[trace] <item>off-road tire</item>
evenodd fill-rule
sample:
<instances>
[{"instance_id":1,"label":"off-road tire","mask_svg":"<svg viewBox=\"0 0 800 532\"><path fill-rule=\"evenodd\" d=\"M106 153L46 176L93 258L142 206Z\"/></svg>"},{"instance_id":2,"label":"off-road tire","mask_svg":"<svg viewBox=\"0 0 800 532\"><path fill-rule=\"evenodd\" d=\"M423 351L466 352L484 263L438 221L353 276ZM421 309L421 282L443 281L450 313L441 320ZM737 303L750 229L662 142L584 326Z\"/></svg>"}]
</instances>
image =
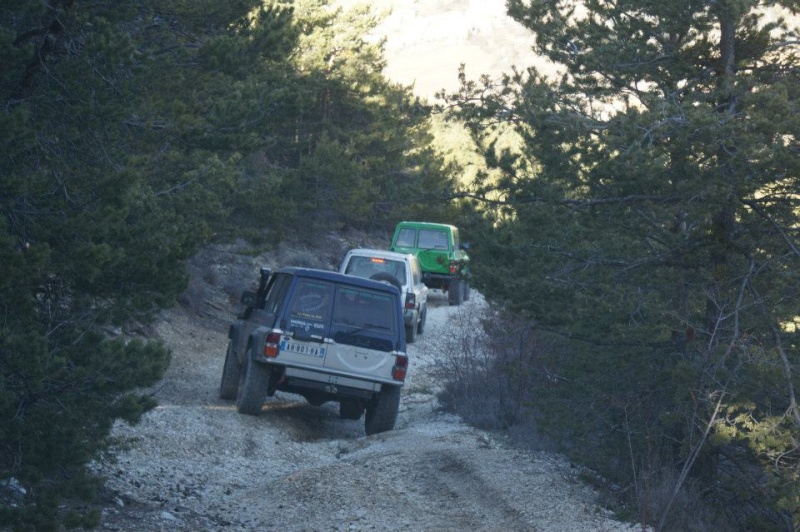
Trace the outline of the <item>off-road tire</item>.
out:
<instances>
[{"instance_id":1,"label":"off-road tire","mask_svg":"<svg viewBox=\"0 0 800 532\"><path fill-rule=\"evenodd\" d=\"M424 333L425 325L426 325L427 313L427 307L422 308L422 314L418 324L417 327L417 334L419 335Z\"/></svg>"},{"instance_id":2,"label":"off-road tire","mask_svg":"<svg viewBox=\"0 0 800 532\"><path fill-rule=\"evenodd\" d=\"M415 343L418 331L418 327L416 323L405 326L405 335L407 344Z\"/></svg>"},{"instance_id":3,"label":"off-road tire","mask_svg":"<svg viewBox=\"0 0 800 532\"><path fill-rule=\"evenodd\" d=\"M339 412L340 418L344 419L359 420L364 413L365 409L363 402L356 399L347 398L340 400Z\"/></svg>"},{"instance_id":4,"label":"off-road tire","mask_svg":"<svg viewBox=\"0 0 800 532\"><path fill-rule=\"evenodd\" d=\"M391 430L394 428L399 410L400 394L401 388L398 386L393 386L384 384L381 391L366 405L365 426L365 431L367 435L371 435Z\"/></svg>"},{"instance_id":5,"label":"off-road tire","mask_svg":"<svg viewBox=\"0 0 800 532\"><path fill-rule=\"evenodd\" d=\"M245 362L241 371L236 402L238 413L256 416L260 414L263 405L266 399L271 371L270 367L264 364L253 361L251 356L251 351L252 347L250 347L245 355Z\"/></svg>"},{"instance_id":6,"label":"off-road tire","mask_svg":"<svg viewBox=\"0 0 800 532\"><path fill-rule=\"evenodd\" d=\"M463 283L464 287L464 291L463 300L467 302L470 298L471 292L471 288L469 284L465 281Z\"/></svg>"},{"instance_id":7,"label":"off-road tire","mask_svg":"<svg viewBox=\"0 0 800 532\"><path fill-rule=\"evenodd\" d=\"M399 280L394 276L386 272L378 272L369 277L372 280L386 282L394 286L399 290L402 291L402 286Z\"/></svg>"},{"instance_id":8,"label":"off-road tire","mask_svg":"<svg viewBox=\"0 0 800 532\"><path fill-rule=\"evenodd\" d=\"M463 282L459 279L451 279L448 290L448 301L450 305L461 305L464 299L464 286Z\"/></svg>"},{"instance_id":9,"label":"off-road tire","mask_svg":"<svg viewBox=\"0 0 800 532\"><path fill-rule=\"evenodd\" d=\"M228 400L236 399L241 370L238 360L233 350L233 343L229 342L223 367L223 371L219 389L219 396L221 399Z\"/></svg>"}]
</instances>

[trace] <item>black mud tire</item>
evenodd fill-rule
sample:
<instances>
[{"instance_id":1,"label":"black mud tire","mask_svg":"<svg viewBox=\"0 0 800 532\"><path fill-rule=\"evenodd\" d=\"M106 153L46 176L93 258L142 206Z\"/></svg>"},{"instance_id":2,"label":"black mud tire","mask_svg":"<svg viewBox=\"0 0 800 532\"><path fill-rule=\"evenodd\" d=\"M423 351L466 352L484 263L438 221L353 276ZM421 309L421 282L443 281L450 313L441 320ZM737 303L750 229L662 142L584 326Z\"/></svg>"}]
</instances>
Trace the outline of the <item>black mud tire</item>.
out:
<instances>
[{"instance_id":1,"label":"black mud tire","mask_svg":"<svg viewBox=\"0 0 800 532\"><path fill-rule=\"evenodd\" d=\"M253 361L250 355L251 347L245 355L245 362L241 371L237 396L236 401L237 411L242 414L251 415L256 416L260 414L267 395L271 371L271 369L265 364Z\"/></svg>"},{"instance_id":2,"label":"black mud tire","mask_svg":"<svg viewBox=\"0 0 800 532\"><path fill-rule=\"evenodd\" d=\"M415 324L405 326L405 335L407 344L411 344L415 342L417 336L418 330L416 322Z\"/></svg>"},{"instance_id":3,"label":"black mud tire","mask_svg":"<svg viewBox=\"0 0 800 532\"><path fill-rule=\"evenodd\" d=\"M471 288L468 282L464 281L463 284L464 288L463 301L469 301L471 294Z\"/></svg>"},{"instance_id":4,"label":"black mud tire","mask_svg":"<svg viewBox=\"0 0 800 532\"><path fill-rule=\"evenodd\" d=\"M464 283L459 279L451 279L448 290L448 301L450 305L454 305L456 306L461 305L464 299Z\"/></svg>"},{"instance_id":5,"label":"black mud tire","mask_svg":"<svg viewBox=\"0 0 800 532\"><path fill-rule=\"evenodd\" d=\"M233 350L233 343L229 342L224 362L222 376L219 389L219 398L225 400L231 400L236 399L239 382L240 378L241 368L237 358Z\"/></svg>"},{"instance_id":6,"label":"black mud tire","mask_svg":"<svg viewBox=\"0 0 800 532\"><path fill-rule=\"evenodd\" d=\"M401 389L399 386L383 385L382 390L366 405L365 426L366 435L371 435L392 430L395 425L399 410L400 394Z\"/></svg>"},{"instance_id":7,"label":"black mud tire","mask_svg":"<svg viewBox=\"0 0 800 532\"><path fill-rule=\"evenodd\" d=\"M427 306L425 306L422 310L422 314L418 324L417 327L417 334L419 335L423 334L425 329L427 317Z\"/></svg>"},{"instance_id":8,"label":"black mud tire","mask_svg":"<svg viewBox=\"0 0 800 532\"><path fill-rule=\"evenodd\" d=\"M402 286L399 280L394 276L388 273L384 272L378 272L369 277L372 280L386 282L394 286L400 291L402 292Z\"/></svg>"},{"instance_id":9,"label":"black mud tire","mask_svg":"<svg viewBox=\"0 0 800 532\"><path fill-rule=\"evenodd\" d=\"M365 409L364 403L357 399L347 398L340 400L339 409L339 414L341 419L359 420L363 416Z\"/></svg>"}]
</instances>

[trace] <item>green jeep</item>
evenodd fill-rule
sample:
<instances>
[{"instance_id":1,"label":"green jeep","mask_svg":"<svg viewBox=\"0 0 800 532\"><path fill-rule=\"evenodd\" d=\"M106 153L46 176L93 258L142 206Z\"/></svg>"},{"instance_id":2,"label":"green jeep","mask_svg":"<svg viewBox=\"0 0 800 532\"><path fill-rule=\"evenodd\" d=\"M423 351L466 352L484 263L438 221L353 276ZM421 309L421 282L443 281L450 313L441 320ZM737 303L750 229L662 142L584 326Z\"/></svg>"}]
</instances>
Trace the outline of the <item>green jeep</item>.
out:
<instances>
[{"instance_id":1,"label":"green jeep","mask_svg":"<svg viewBox=\"0 0 800 532\"><path fill-rule=\"evenodd\" d=\"M458 305L469 299L470 291L468 282L469 274L469 256L460 242L458 228L452 225L436 223L403 221L396 226L390 247L391 251L414 254L418 257L422 271L424 284L432 289L439 289L448 293L449 304Z\"/></svg>"}]
</instances>

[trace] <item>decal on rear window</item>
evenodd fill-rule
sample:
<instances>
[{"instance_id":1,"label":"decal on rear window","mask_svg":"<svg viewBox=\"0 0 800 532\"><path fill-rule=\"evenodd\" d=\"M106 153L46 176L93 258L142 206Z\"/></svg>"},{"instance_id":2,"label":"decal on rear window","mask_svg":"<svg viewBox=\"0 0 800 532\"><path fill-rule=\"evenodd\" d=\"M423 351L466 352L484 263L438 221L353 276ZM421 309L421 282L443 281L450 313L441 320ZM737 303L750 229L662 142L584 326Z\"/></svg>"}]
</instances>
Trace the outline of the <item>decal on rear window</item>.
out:
<instances>
[{"instance_id":1,"label":"decal on rear window","mask_svg":"<svg viewBox=\"0 0 800 532\"><path fill-rule=\"evenodd\" d=\"M299 282L292 301L289 314L291 318L302 320L311 320L320 322L324 322L328 319L333 288L329 283L306 279L304 279Z\"/></svg>"}]
</instances>

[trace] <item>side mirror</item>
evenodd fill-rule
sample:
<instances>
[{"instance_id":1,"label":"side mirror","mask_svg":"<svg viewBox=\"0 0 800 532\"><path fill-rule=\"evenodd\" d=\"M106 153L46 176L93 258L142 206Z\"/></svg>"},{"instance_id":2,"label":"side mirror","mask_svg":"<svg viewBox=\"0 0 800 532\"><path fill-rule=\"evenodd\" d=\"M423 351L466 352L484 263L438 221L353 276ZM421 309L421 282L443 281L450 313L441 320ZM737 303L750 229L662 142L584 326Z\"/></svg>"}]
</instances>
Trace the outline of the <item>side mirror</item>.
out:
<instances>
[{"instance_id":1,"label":"side mirror","mask_svg":"<svg viewBox=\"0 0 800 532\"><path fill-rule=\"evenodd\" d=\"M470 246L470 243L468 242L463 242L462 244L461 242L460 248L464 250L469 250Z\"/></svg>"},{"instance_id":2,"label":"side mirror","mask_svg":"<svg viewBox=\"0 0 800 532\"><path fill-rule=\"evenodd\" d=\"M244 291L241 296L240 302L247 307L255 307L257 299L257 294L253 292L248 291Z\"/></svg>"}]
</instances>

